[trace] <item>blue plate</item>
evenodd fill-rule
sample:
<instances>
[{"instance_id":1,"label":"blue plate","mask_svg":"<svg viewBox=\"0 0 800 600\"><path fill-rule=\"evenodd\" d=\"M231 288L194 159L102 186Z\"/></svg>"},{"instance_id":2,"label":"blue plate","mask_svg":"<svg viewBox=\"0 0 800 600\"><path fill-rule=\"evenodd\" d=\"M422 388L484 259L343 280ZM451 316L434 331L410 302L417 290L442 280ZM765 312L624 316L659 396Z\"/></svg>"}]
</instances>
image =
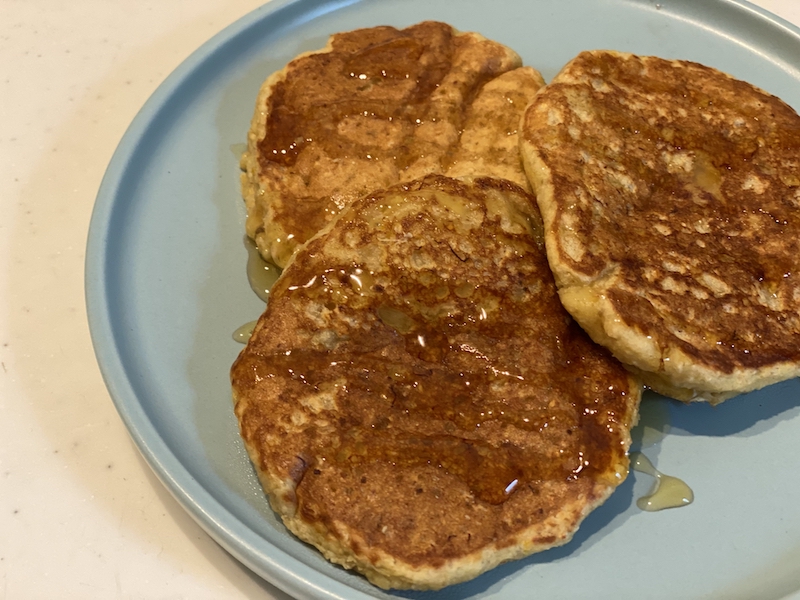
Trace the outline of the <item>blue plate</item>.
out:
<instances>
[{"instance_id":1,"label":"blue plate","mask_svg":"<svg viewBox=\"0 0 800 600\"><path fill-rule=\"evenodd\" d=\"M231 26L202 46L161 85L132 123L107 169L93 215L87 249L86 292L92 335L101 369L117 409L146 460L187 511L225 548L260 575L298 598L355 599L396 597L441 599L514 598L800 598L800 385L794 380L713 407L680 405L655 397L646 398L635 441L662 471L681 477L695 490L692 506L658 513L641 513L634 501L652 485L648 476L634 473L605 505L589 516L571 544L499 568L473 581L435 593L385 592L325 561L315 550L293 538L271 513L239 438L231 406L228 369L241 347L231 339L234 329L258 316L264 306L249 289L245 271L244 210L239 191L236 146L244 142L260 82L298 53L322 47L330 33L379 24L406 26L425 19L445 20L461 30L475 30L512 47L549 79L581 49L605 48L700 61L746 79L800 108L800 30L745 2L733 0L362 0L275 0Z\"/></svg>"}]
</instances>

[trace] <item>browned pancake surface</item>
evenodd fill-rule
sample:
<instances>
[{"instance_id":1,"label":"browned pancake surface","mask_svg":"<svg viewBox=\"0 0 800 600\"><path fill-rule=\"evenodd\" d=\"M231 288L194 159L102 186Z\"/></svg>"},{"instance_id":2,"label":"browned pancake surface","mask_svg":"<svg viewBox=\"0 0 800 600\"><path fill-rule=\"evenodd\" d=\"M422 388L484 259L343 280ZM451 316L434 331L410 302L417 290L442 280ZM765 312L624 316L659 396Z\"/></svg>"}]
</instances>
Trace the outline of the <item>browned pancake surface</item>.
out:
<instances>
[{"instance_id":1,"label":"browned pancake surface","mask_svg":"<svg viewBox=\"0 0 800 600\"><path fill-rule=\"evenodd\" d=\"M747 83L696 63L600 51L580 53L538 96L525 115L522 149L545 219L548 251L566 307L596 339L607 346L623 361L644 373L646 382L674 397L716 401L799 373L800 358L800 272L800 170L800 118L787 104Z\"/></svg>"},{"instance_id":2,"label":"browned pancake surface","mask_svg":"<svg viewBox=\"0 0 800 600\"><path fill-rule=\"evenodd\" d=\"M361 572L380 587L430 589L466 580L500 563L567 542L585 515L603 501L627 475L629 432L638 406L640 388L605 350L592 343L561 307L544 253L540 218L532 197L510 182L488 179L461 181L439 176L430 176L360 199L295 255L272 291L268 308L232 369L232 383L242 435L273 506L291 530L320 549L328 559Z\"/></svg>"},{"instance_id":3,"label":"browned pancake surface","mask_svg":"<svg viewBox=\"0 0 800 600\"><path fill-rule=\"evenodd\" d=\"M520 68L521 61L514 51L474 33L458 33L445 23L425 22L400 30L386 26L333 34L326 49L302 55L263 83L242 163L245 172L242 182L248 210L247 232L267 259L283 267L299 244L310 238L349 202L371 191L431 173L445 173L456 168L457 174L504 177L528 187L519 156L516 131L522 111L544 81L533 68ZM493 79L505 74L505 80L492 84Z\"/></svg>"}]
</instances>

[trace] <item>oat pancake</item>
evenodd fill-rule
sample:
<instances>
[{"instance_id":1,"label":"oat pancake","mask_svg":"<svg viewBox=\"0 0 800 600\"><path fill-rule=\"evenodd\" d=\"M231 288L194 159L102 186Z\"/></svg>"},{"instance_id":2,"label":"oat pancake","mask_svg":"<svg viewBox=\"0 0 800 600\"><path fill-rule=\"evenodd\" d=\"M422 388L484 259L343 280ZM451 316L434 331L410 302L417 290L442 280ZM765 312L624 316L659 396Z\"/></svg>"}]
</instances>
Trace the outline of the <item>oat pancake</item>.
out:
<instances>
[{"instance_id":1,"label":"oat pancake","mask_svg":"<svg viewBox=\"0 0 800 600\"><path fill-rule=\"evenodd\" d=\"M520 141L526 170L535 188L544 221L548 256L565 306L587 331L659 392L685 401L706 400L713 403L800 374L800 235L800 117L784 102L747 83L700 64L604 51L580 53L539 95L525 113Z\"/></svg>"},{"instance_id":2,"label":"oat pancake","mask_svg":"<svg viewBox=\"0 0 800 600\"><path fill-rule=\"evenodd\" d=\"M272 290L269 305L231 371L236 412L245 444L272 505L292 532L318 548L331 561L356 570L380 587L432 589L467 580L501 563L567 542L586 514L603 502L627 475L630 426L635 420L642 388L606 350L594 344L561 307L545 257L540 218L532 197L509 181L489 179L461 180L432 175L357 200L296 253Z\"/></svg>"},{"instance_id":3,"label":"oat pancake","mask_svg":"<svg viewBox=\"0 0 800 600\"><path fill-rule=\"evenodd\" d=\"M544 81L533 68L522 68L519 56L508 48L474 33L459 33L445 23L424 22L402 30L384 26L334 34L325 49L301 55L266 80L259 93L248 139L248 147L242 158L242 188L248 211L247 234L254 239L264 258L283 267L297 247L315 233L349 202L371 191L434 173L504 177L528 187L518 150L516 130L525 107Z\"/></svg>"}]
</instances>

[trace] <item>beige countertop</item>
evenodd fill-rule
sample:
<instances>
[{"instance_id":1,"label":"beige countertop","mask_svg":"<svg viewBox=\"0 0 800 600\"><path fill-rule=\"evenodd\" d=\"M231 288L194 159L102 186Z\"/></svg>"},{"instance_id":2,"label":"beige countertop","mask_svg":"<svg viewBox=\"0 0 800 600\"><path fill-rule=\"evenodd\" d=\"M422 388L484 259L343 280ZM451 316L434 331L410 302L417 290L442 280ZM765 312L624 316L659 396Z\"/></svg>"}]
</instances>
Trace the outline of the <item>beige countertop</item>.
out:
<instances>
[{"instance_id":1,"label":"beige countertop","mask_svg":"<svg viewBox=\"0 0 800 600\"><path fill-rule=\"evenodd\" d=\"M191 52L218 31L263 3L259 0L75 0L0 0L0 367L0 599L59 598L289 598L243 567L212 540L167 493L138 453L111 402L95 360L85 313L83 269L88 225L97 189L114 149L132 118L161 81ZM799 0L758 0L756 4L800 25Z\"/></svg>"}]
</instances>

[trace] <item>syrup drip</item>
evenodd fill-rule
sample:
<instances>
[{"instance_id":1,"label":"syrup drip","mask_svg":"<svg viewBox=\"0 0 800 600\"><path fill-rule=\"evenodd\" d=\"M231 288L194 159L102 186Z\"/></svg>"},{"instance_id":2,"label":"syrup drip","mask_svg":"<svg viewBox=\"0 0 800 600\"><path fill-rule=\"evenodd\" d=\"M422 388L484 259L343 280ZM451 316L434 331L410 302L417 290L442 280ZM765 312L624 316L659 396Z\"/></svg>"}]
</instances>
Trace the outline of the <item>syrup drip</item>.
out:
<instances>
[{"instance_id":1,"label":"syrup drip","mask_svg":"<svg viewBox=\"0 0 800 600\"><path fill-rule=\"evenodd\" d=\"M280 269L274 265L265 261L261 256L255 244L247 237L245 243L248 253L247 268L247 275L249 283L252 289L261 300L267 303L269 296L269 292L271 288L280 275Z\"/></svg>"},{"instance_id":2,"label":"syrup drip","mask_svg":"<svg viewBox=\"0 0 800 600\"><path fill-rule=\"evenodd\" d=\"M232 335L234 341L244 344L246 344L251 336L257 322L258 321L251 321L237 328Z\"/></svg>"},{"instance_id":3,"label":"syrup drip","mask_svg":"<svg viewBox=\"0 0 800 600\"><path fill-rule=\"evenodd\" d=\"M229 146L230 150L236 159L239 160L242 154L247 151L247 143L234 143Z\"/></svg>"},{"instance_id":4,"label":"syrup drip","mask_svg":"<svg viewBox=\"0 0 800 600\"><path fill-rule=\"evenodd\" d=\"M251 288L262 301L267 302L269 297L270 290L280 275L280 269L264 260L252 240L245 238L245 246L248 253L248 257L246 270L249 284ZM257 321L251 321L239 327L233 332L232 336L235 341L243 344L247 344Z\"/></svg>"},{"instance_id":5,"label":"syrup drip","mask_svg":"<svg viewBox=\"0 0 800 600\"><path fill-rule=\"evenodd\" d=\"M638 499L637 506L641 509L647 511L659 511L664 509L685 506L691 504L694 499L693 492L686 483L679 479L659 472L645 455L635 451L631 456L631 462L634 470L653 476L655 480L655 484L649 494Z\"/></svg>"}]
</instances>

